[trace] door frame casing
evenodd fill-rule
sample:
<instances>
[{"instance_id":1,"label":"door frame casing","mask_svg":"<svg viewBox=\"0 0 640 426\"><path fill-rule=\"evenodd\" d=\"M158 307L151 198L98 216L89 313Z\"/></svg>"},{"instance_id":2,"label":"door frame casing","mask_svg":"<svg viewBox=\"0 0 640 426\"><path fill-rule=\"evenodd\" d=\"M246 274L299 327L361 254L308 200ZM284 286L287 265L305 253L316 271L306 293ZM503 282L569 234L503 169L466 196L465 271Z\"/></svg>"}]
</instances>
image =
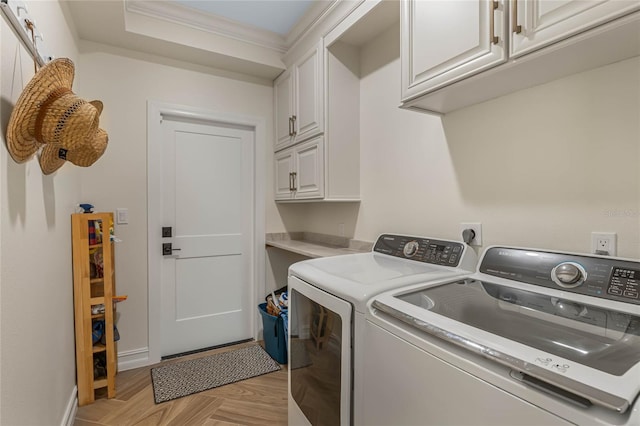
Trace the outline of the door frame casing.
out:
<instances>
[{"instance_id":1,"label":"door frame casing","mask_svg":"<svg viewBox=\"0 0 640 426\"><path fill-rule=\"evenodd\" d=\"M164 116L202 121L215 125L221 125L251 130L254 135L252 148L254 165L253 182L253 195L252 236L251 247L252 271L250 275L249 291L252 303L257 303L258 295L265 292L265 189L264 185L265 169L266 124L264 118L214 111L201 108L167 103L151 100L147 102L147 234L148 275L147 279L148 293L148 363L153 364L161 361L161 263L163 258L161 254L162 200L162 131L161 124ZM250 309L253 338L257 340L257 309Z\"/></svg>"}]
</instances>

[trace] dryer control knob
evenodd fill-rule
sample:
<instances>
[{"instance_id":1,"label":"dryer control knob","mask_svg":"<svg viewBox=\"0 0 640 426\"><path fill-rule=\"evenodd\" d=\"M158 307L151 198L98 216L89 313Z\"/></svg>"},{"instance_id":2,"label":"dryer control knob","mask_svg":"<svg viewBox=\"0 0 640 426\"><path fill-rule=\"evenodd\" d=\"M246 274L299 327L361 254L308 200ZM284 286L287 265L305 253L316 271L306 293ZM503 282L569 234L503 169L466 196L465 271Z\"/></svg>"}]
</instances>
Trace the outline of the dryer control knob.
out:
<instances>
[{"instance_id":1,"label":"dryer control knob","mask_svg":"<svg viewBox=\"0 0 640 426\"><path fill-rule=\"evenodd\" d=\"M551 278L555 283L564 288L573 288L582 284L586 279L586 272L582 266L573 262L565 262L556 266L551 273Z\"/></svg>"},{"instance_id":2,"label":"dryer control knob","mask_svg":"<svg viewBox=\"0 0 640 426\"><path fill-rule=\"evenodd\" d=\"M406 257L410 258L414 256L417 252L419 248L419 244L415 240L407 243L405 245L403 249L403 253Z\"/></svg>"}]
</instances>

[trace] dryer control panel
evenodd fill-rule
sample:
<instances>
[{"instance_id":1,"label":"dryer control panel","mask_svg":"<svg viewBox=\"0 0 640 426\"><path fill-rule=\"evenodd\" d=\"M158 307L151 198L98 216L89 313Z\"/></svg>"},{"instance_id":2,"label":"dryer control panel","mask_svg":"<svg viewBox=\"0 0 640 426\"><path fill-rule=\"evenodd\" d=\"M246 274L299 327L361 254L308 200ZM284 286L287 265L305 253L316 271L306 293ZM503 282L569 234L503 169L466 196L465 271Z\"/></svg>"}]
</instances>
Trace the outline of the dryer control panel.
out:
<instances>
[{"instance_id":1,"label":"dryer control panel","mask_svg":"<svg viewBox=\"0 0 640 426\"><path fill-rule=\"evenodd\" d=\"M465 249L464 243L451 241L441 240L424 237L403 236L399 235L383 234L378 239L373 249L373 251L393 256L421 262L445 266L457 267Z\"/></svg>"}]
</instances>

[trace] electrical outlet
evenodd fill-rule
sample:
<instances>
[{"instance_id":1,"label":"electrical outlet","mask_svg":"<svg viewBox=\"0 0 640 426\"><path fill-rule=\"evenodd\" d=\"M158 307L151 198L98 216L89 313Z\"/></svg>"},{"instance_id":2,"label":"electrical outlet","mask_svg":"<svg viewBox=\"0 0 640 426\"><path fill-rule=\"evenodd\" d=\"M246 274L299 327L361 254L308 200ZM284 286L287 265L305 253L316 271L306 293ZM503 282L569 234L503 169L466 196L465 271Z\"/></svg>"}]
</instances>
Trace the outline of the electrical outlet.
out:
<instances>
[{"instance_id":1,"label":"electrical outlet","mask_svg":"<svg viewBox=\"0 0 640 426\"><path fill-rule=\"evenodd\" d=\"M475 234L474 238L468 243L473 246L482 246L482 227L481 223L460 223L460 233L467 229L472 229ZM461 237L462 239L462 234Z\"/></svg>"},{"instance_id":2,"label":"electrical outlet","mask_svg":"<svg viewBox=\"0 0 640 426\"><path fill-rule=\"evenodd\" d=\"M592 232L591 237L591 252L595 254L600 254L613 256L617 256L617 234L610 232Z\"/></svg>"}]
</instances>

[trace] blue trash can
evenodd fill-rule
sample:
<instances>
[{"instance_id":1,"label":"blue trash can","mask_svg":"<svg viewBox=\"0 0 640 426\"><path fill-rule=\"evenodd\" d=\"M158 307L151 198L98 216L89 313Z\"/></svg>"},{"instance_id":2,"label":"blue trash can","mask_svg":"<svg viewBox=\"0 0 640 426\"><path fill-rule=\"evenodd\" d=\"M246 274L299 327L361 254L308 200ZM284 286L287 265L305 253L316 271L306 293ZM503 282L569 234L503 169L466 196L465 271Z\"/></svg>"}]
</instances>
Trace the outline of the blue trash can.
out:
<instances>
[{"instance_id":1,"label":"blue trash can","mask_svg":"<svg viewBox=\"0 0 640 426\"><path fill-rule=\"evenodd\" d=\"M287 353L286 344L287 336L285 332L284 319L280 316L273 316L266 312L266 303L261 303L258 306L263 322L263 338L266 352L276 361L281 364L287 364Z\"/></svg>"}]
</instances>

